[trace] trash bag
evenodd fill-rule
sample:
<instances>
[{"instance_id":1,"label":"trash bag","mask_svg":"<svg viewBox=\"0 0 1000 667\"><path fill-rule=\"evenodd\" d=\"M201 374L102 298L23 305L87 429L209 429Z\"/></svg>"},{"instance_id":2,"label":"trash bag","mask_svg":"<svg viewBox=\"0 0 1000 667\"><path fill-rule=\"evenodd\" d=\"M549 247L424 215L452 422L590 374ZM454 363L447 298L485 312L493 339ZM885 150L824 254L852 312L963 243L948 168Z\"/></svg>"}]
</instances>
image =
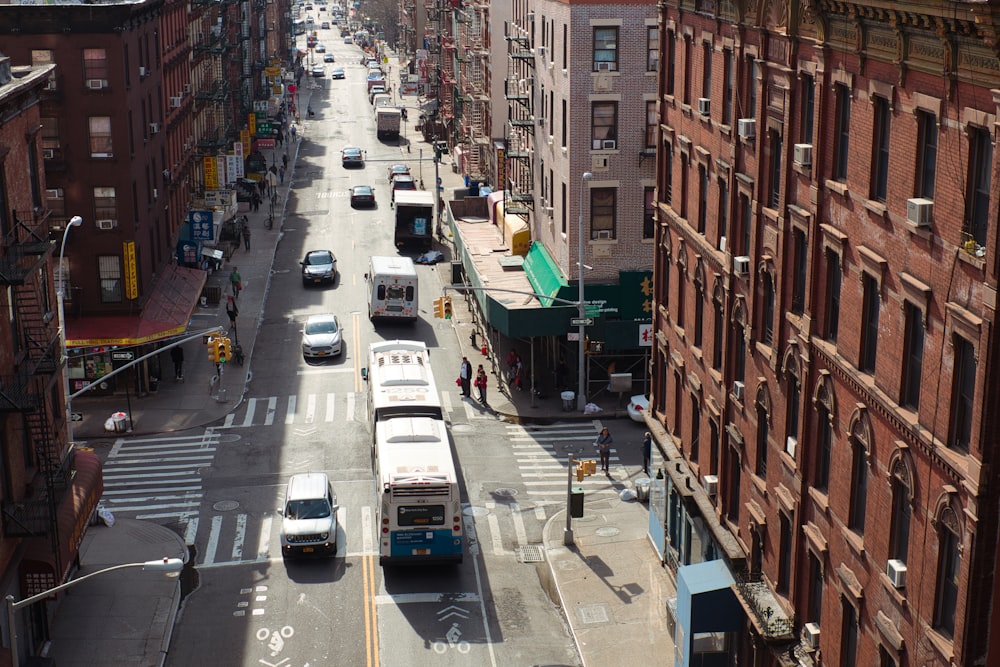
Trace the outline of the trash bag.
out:
<instances>
[{"instance_id":1,"label":"trash bag","mask_svg":"<svg viewBox=\"0 0 1000 667\"><path fill-rule=\"evenodd\" d=\"M102 504L99 504L97 510L98 515L101 520L106 526L110 527L114 526L115 522L115 518L112 512L108 509Z\"/></svg>"},{"instance_id":2,"label":"trash bag","mask_svg":"<svg viewBox=\"0 0 1000 667\"><path fill-rule=\"evenodd\" d=\"M115 427L113 418L108 418L104 424L104 429L109 432L115 432Z\"/></svg>"},{"instance_id":3,"label":"trash bag","mask_svg":"<svg viewBox=\"0 0 1000 667\"><path fill-rule=\"evenodd\" d=\"M629 502L633 501L637 499L637 495L635 491L629 488L625 488L619 493L619 497L621 501L625 502Z\"/></svg>"},{"instance_id":4,"label":"trash bag","mask_svg":"<svg viewBox=\"0 0 1000 667\"><path fill-rule=\"evenodd\" d=\"M597 413L602 412L602 408L593 403L586 403L584 410L584 414L593 414Z\"/></svg>"}]
</instances>

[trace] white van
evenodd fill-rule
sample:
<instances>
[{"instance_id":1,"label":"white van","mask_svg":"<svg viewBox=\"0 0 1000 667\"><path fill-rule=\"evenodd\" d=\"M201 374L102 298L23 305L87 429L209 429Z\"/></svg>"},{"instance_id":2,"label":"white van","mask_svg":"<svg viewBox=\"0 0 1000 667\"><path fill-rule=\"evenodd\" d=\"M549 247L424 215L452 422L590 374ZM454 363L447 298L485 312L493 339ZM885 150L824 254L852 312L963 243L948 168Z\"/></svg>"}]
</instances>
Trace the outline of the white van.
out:
<instances>
[{"instance_id":1,"label":"white van","mask_svg":"<svg viewBox=\"0 0 1000 667\"><path fill-rule=\"evenodd\" d=\"M384 106L388 107L392 107L392 99L390 95L384 93L380 93L373 96L372 102L375 109L377 109Z\"/></svg>"},{"instance_id":2,"label":"white van","mask_svg":"<svg viewBox=\"0 0 1000 667\"><path fill-rule=\"evenodd\" d=\"M369 270L365 277L369 293L369 318L373 321L377 319L391 320L414 321L418 316L418 280L414 263L411 258L394 256L372 256L370 260Z\"/></svg>"},{"instance_id":3,"label":"white van","mask_svg":"<svg viewBox=\"0 0 1000 667\"><path fill-rule=\"evenodd\" d=\"M285 503L281 511L282 525L280 535L282 555L288 557L295 555L336 555L338 526L336 513L338 509L336 496L326 473L313 472L293 475L287 484Z\"/></svg>"}]
</instances>

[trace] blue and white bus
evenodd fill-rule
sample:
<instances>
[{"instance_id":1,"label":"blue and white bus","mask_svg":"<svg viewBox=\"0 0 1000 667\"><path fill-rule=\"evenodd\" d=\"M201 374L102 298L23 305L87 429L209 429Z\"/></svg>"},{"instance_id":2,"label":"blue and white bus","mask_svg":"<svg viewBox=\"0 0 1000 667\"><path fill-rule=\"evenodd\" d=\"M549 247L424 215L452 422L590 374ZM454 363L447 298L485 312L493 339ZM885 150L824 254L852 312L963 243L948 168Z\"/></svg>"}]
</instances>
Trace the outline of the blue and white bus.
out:
<instances>
[{"instance_id":1,"label":"blue and white bus","mask_svg":"<svg viewBox=\"0 0 1000 667\"><path fill-rule=\"evenodd\" d=\"M441 418L396 416L376 422L373 462L377 487L377 518L380 565L412 563L461 563L463 556L463 530L460 493L445 422Z\"/></svg>"},{"instance_id":2,"label":"blue and white bus","mask_svg":"<svg viewBox=\"0 0 1000 667\"><path fill-rule=\"evenodd\" d=\"M396 416L409 417L424 416L443 420L440 395L435 383L427 347L422 341L402 340L376 342L369 346L369 356L366 377L369 385L368 398L369 415L372 425Z\"/></svg>"}]
</instances>

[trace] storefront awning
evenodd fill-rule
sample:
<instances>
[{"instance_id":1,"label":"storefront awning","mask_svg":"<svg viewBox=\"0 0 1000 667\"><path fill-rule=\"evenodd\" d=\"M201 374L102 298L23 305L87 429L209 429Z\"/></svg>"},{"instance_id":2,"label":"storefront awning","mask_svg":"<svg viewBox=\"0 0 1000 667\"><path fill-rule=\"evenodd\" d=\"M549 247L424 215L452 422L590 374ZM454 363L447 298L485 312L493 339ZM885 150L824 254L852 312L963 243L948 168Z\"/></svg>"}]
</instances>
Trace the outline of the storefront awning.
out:
<instances>
[{"instance_id":1,"label":"storefront awning","mask_svg":"<svg viewBox=\"0 0 1000 667\"><path fill-rule=\"evenodd\" d=\"M524 262L524 271L536 293L552 296L557 296L560 289L570 284L563 278L561 270L543 245L537 241L532 243ZM553 305L553 301L546 299L541 299L543 305L548 306Z\"/></svg>"},{"instance_id":2,"label":"storefront awning","mask_svg":"<svg viewBox=\"0 0 1000 667\"><path fill-rule=\"evenodd\" d=\"M64 582L76 557L91 517L103 493L102 463L95 452L84 449L78 449L74 452L73 477L68 490L57 510L58 538L59 553L53 553L51 540L48 536L31 539L20 565L21 594L23 598L46 590Z\"/></svg>"},{"instance_id":3,"label":"storefront awning","mask_svg":"<svg viewBox=\"0 0 1000 667\"><path fill-rule=\"evenodd\" d=\"M133 315L66 318L66 348L112 345L135 345L152 342L184 333L194 310L199 301L207 276L205 271L168 264L161 273L140 314Z\"/></svg>"}]
</instances>

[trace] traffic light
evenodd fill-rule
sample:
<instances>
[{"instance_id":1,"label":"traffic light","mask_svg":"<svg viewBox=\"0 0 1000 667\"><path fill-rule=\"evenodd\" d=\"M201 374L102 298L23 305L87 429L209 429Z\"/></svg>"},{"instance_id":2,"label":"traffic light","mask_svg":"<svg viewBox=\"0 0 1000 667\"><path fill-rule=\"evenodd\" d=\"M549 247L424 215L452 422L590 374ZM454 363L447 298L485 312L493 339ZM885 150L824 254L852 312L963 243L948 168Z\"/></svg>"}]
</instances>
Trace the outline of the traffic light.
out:
<instances>
[{"instance_id":1,"label":"traffic light","mask_svg":"<svg viewBox=\"0 0 1000 667\"><path fill-rule=\"evenodd\" d=\"M445 300L444 302L445 297L439 297L434 300L434 314L435 318L443 318L445 312L444 308Z\"/></svg>"},{"instance_id":2,"label":"traffic light","mask_svg":"<svg viewBox=\"0 0 1000 667\"><path fill-rule=\"evenodd\" d=\"M585 475L592 475L596 474L597 468L597 464L596 460L584 460Z\"/></svg>"},{"instance_id":3,"label":"traffic light","mask_svg":"<svg viewBox=\"0 0 1000 667\"><path fill-rule=\"evenodd\" d=\"M442 297L443 301L443 317L446 319L451 319L453 315L452 297L446 296Z\"/></svg>"},{"instance_id":4,"label":"traffic light","mask_svg":"<svg viewBox=\"0 0 1000 667\"><path fill-rule=\"evenodd\" d=\"M217 354L219 363L226 363L231 358L231 340L228 338L222 338L217 340L218 350L218 354Z\"/></svg>"},{"instance_id":5,"label":"traffic light","mask_svg":"<svg viewBox=\"0 0 1000 667\"><path fill-rule=\"evenodd\" d=\"M576 470L576 477L578 481L583 482L585 475L585 462L578 460Z\"/></svg>"},{"instance_id":6,"label":"traffic light","mask_svg":"<svg viewBox=\"0 0 1000 667\"><path fill-rule=\"evenodd\" d=\"M218 338L210 338L207 343L207 348L208 358L211 362L215 363L219 363L219 355Z\"/></svg>"}]
</instances>

